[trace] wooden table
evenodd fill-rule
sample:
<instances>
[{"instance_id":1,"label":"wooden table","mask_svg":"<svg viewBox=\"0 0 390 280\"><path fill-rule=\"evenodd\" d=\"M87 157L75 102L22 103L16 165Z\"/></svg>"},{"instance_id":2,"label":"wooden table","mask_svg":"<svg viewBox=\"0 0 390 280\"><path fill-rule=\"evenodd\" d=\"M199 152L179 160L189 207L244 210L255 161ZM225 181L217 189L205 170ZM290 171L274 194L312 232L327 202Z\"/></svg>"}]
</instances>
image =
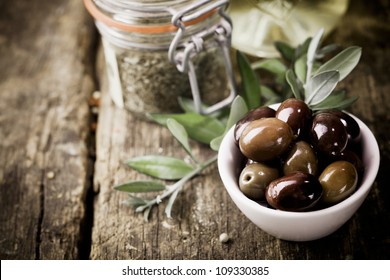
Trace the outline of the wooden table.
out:
<instances>
[{"instance_id":1,"label":"wooden table","mask_svg":"<svg viewBox=\"0 0 390 280\"><path fill-rule=\"evenodd\" d=\"M344 84L352 94L358 94L361 98L350 110L369 125L376 136L381 150L381 164L378 176L368 198L353 218L334 234L317 241L299 243L282 241L270 236L255 226L237 209L224 189L215 165L193 181L180 193L173 210L173 219L166 219L162 206L153 209L149 223L122 203L126 198L125 194L112 190L115 184L142 176L124 165L122 161L134 156L162 152L166 155L183 156L182 152L167 130L155 124L137 120L131 114L114 106L108 96L106 82L102 73L103 66L99 37L92 20L79 0L61 0L39 1L5 0L0 3L0 259L388 259L390 255L390 187L386 175L390 170L390 79L389 72L390 50L390 7L388 1L353 1L347 14L328 40L345 46L359 45L364 48L361 62ZM210 149L194 143L198 155L204 159L211 154ZM95 107L97 100L93 96L94 91L101 91L100 107ZM231 240L221 244L219 235L226 232Z\"/></svg>"}]
</instances>

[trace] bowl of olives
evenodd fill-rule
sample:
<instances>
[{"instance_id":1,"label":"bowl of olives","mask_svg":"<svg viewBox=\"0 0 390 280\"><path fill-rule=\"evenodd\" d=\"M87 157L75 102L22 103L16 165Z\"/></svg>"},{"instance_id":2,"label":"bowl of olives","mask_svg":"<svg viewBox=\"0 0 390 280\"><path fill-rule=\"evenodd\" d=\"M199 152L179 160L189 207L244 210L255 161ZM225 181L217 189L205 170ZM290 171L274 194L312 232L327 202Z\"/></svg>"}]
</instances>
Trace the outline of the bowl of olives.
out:
<instances>
[{"instance_id":1,"label":"bowl of olives","mask_svg":"<svg viewBox=\"0 0 390 280\"><path fill-rule=\"evenodd\" d=\"M280 239L294 241L307 241L319 239L333 233L349 220L363 203L371 188L378 172L380 159L378 144L372 132L362 121L353 115L341 110L328 110L313 113L303 101L291 98L280 104L257 108L249 112L230 129L222 141L218 156L218 167L221 179L232 200L245 216L265 232Z\"/></svg>"}]
</instances>

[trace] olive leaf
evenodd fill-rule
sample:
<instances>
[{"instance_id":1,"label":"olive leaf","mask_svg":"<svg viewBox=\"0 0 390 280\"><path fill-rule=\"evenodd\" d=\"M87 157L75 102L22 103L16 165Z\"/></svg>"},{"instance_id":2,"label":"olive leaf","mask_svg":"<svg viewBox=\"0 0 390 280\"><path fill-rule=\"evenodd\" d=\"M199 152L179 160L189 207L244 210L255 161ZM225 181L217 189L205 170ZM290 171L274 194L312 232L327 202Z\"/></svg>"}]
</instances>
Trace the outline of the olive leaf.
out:
<instances>
[{"instance_id":1,"label":"olive leaf","mask_svg":"<svg viewBox=\"0 0 390 280\"><path fill-rule=\"evenodd\" d=\"M291 62L294 60L295 54L295 49L289 45L283 42L278 41L274 43L274 45L275 47L281 55L286 61Z\"/></svg>"},{"instance_id":2,"label":"olive leaf","mask_svg":"<svg viewBox=\"0 0 390 280\"><path fill-rule=\"evenodd\" d=\"M353 96L348 98L347 98L342 101L335 106L333 107L336 109L342 110L347 108L355 102L359 97L357 96Z\"/></svg>"},{"instance_id":3,"label":"olive leaf","mask_svg":"<svg viewBox=\"0 0 390 280\"><path fill-rule=\"evenodd\" d=\"M319 47L322 37L324 33L324 29L320 29L318 33L312 38L308 47L307 54L307 66L306 77L306 81L309 81L310 78L312 73L313 64L315 60L316 56L317 50Z\"/></svg>"},{"instance_id":4,"label":"olive leaf","mask_svg":"<svg viewBox=\"0 0 390 280\"><path fill-rule=\"evenodd\" d=\"M295 61L294 66L294 70L296 75L302 83L303 84L305 84L306 80L307 64L306 65L307 57L306 55L302 55Z\"/></svg>"},{"instance_id":5,"label":"olive leaf","mask_svg":"<svg viewBox=\"0 0 390 280\"><path fill-rule=\"evenodd\" d=\"M315 105L321 102L327 98L332 92L335 88L338 83L340 75L338 71L327 71L329 72L324 72L316 75L311 78L308 83L305 94L306 98L305 102L311 105Z\"/></svg>"},{"instance_id":6,"label":"olive leaf","mask_svg":"<svg viewBox=\"0 0 390 280\"><path fill-rule=\"evenodd\" d=\"M210 146L213 150L218 151L223 138L230 128L248 112L248 108L244 100L241 96L236 96L232 103L230 113L227 122L225 130L223 134L215 138L210 142Z\"/></svg>"},{"instance_id":7,"label":"olive leaf","mask_svg":"<svg viewBox=\"0 0 390 280\"><path fill-rule=\"evenodd\" d=\"M271 59L265 59L257 61L251 64L251 68L255 70L258 69L263 69L275 75L276 77L276 82L277 82L281 83L283 80L285 76L285 72L287 71L287 67L278 59L274 58L269 58Z\"/></svg>"},{"instance_id":8,"label":"olive leaf","mask_svg":"<svg viewBox=\"0 0 390 280\"><path fill-rule=\"evenodd\" d=\"M308 49L312 39L311 37L308 37L305 41L297 46L294 53L294 60L292 62L296 61L298 59L303 55L306 55L308 51Z\"/></svg>"},{"instance_id":9,"label":"olive leaf","mask_svg":"<svg viewBox=\"0 0 390 280\"><path fill-rule=\"evenodd\" d=\"M194 169L193 166L180 159L172 157L156 155L147 155L133 158L126 161L127 165L136 170L147 175L161 179L172 180L179 179L183 177Z\"/></svg>"},{"instance_id":10,"label":"olive leaf","mask_svg":"<svg viewBox=\"0 0 390 280\"><path fill-rule=\"evenodd\" d=\"M333 108L338 104L344 100L346 96L346 91L344 90L334 90L331 95L330 95L324 99L324 100L313 106L311 106L313 110L324 110L328 109Z\"/></svg>"},{"instance_id":11,"label":"olive leaf","mask_svg":"<svg viewBox=\"0 0 390 280\"><path fill-rule=\"evenodd\" d=\"M130 193L129 192L128 199L128 200L124 202L126 205L131 206L136 208L147 204L147 200L141 198L137 196L133 195Z\"/></svg>"},{"instance_id":12,"label":"olive leaf","mask_svg":"<svg viewBox=\"0 0 390 280\"><path fill-rule=\"evenodd\" d=\"M339 81L343 80L356 66L360 59L362 50L360 47L352 46L342 51L331 59L322 65L316 72L316 74L331 71L338 71L340 75Z\"/></svg>"},{"instance_id":13,"label":"olive leaf","mask_svg":"<svg viewBox=\"0 0 390 280\"><path fill-rule=\"evenodd\" d=\"M224 135L220 135L222 136L219 136L213 139L210 143L210 148L215 151L218 151L221 143L222 143L222 142Z\"/></svg>"},{"instance_id":14,"label":"olive leaf","mask_svg":"<svg viewBox=\"0 0 390 280\"><path fill-rule=\"evenodd\" d=\"M187 113L197 113L197 111L195 107L195 103L192 98L178 97L178 102L182 110ZM218 110L209 114L208 115L208 116L216 118L218 118L220 117L225 113L223 109L222 110ZM207 109L208 107L206 104L202 103L201 106L202 109Z\"/></svg>"},{"instance_id":15,"label":"olive leaf","mask_svg":"<svg viewBox=\"0 0 390 280\"><path fill-rule=\"evenodd\" d=\"M159 182L155 181L147 180L149 181L131 181L114 186L114 189L125 192L132 193L151 192L160 191L165 189L165 185Z\"/></svg>"},{"instance_id":16,"label":"olive leaf","mask_svg":"<svg viewBox=\"0 0 390 280\"><path fill-rule=\"evenodd\" d=\"M270 105L276 103L278 103L280 100L280 95L275 92L270 88L266 86L262 85L261 84L261 89L262 95L266 101L264 104L265 106Z\"/></svg>"},{"instance_id":17,"label":"olive leaf","mask_svg":"<svg viewBox=\"0 0 390 280\"><path fill-rule=\"evenodd\" d=\"M178 102L182 110L187 113L196 113L195 104L194 106L194 101L191 99L183 97L178 97ZM201 106L204 110L205 108L204 104L203 103Z\"/></svg>"},{"instance_id":18,"label":"olive leaf","mask_svg":"<svg viewBox=\"0 0 390 280\"><path fill-rule=\"evenodd\" d=\"M192 139L205 144L209 144L214 138L220 136L224 131L225 127L223 123L217 119L213 117L194 113L185 113L181 114L151 114L150 118L156 122L164 126L167 126L167 119L174 119L184 127L187 132L189 137Z\"/></svg>"},{"instance_id":19,"label":"olive leaf","mask_svg":"<svg viewBox=\"0 0 390 280\"><path fill-rule=\"evenodd\" d=\"M249 111L248 107L244 99L240 96L236 96L232 103L230 112L226 126L225 133L239 120Z\"/></svg>"},{"instance_id":20,"label":"olive leaf","mask_svg":"<svg viewBox=\"0 0 390 280\"><path fill-rule=\"evenodd\" d=\"M258 78L256 74L252 68L249 61L246 56L239 51L237 51L237 62L238 66L242 79L242 91L241 95L244 99L249 109L252 109L260 106L261 102L261 91Z\"/></svg>"},{"instance_id":21,"label":"olive leaf","mask_svg":"<svg viewBox=\"0 0 390 280\"><path fill-rule=\"evenodd\" d=\"M292 91L295 97L296 98L302 100L303 98L303 93L302 95L303 89L302 85L298 83L297 78L293 70L289 69L286 73L286 79L291 88Z\"/></svg>"},{"instance_id":22,"label":"olive leaf","mask_svg":"<svg viewBox=\"0 0 390 280\"><path fill-rule=\"evenodd\" d=\"M346 98L345 97L337 102L332 100L332 101L323 100L328 102L324 103L321 103L314 106L313 107L312 109L316 111L330 109L337 109L342 110L347 108L355 102L358 98L358 96L354 96Z\"/></svg>"},{"instance_id":23,"label":"olive leaf","mask_svg":"<svg viewBox=\"0 0 390 280\"><path fill-rule=\"evenodd\" d=\"M188 154L196 161L194 157L193 156L191 148L189 144L189 141L188 134L184 127L174 119L168 119L167 122L167 127L171 133L175 138L182 146L187 153Z\"/></svg>"},{"instance_id":24,"label":"olive leaf","mask_svg":"<svg viewBox=\"0 0 390 280\"><path fill-rule=\"evenodd\" d=\"M339 45L335 44L330 44L323 47L321 47L318 51L317 49L316 58L320 59L322 58L329 53L334 51L338 49L339 47Z\"/></svg>"}]
</instances>

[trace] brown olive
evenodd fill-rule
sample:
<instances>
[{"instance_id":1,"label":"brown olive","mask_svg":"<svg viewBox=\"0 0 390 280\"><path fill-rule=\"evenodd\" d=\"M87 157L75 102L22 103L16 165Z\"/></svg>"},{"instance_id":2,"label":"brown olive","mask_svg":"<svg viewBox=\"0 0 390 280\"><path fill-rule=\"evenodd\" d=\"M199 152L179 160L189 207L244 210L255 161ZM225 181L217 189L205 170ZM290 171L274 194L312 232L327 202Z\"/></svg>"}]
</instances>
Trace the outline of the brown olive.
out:
<instances>
[{"instance_id":1,"label":"brown olive","mask_svg":"<svg viewBox=\"0 0 390 280\"><path fill-rule=\"evenodd\" d=\"M311 174L300 172L295 172L275 180L270 183L266 190L265 196L268 203L273 207L280 210L291 211L305 211L309 210L315 206L321 198L323 191L322 187L317 178Z\"/></svg>"},{"instance_id":2,"label":"brown olive","mask_svg":"<svg viewBox=\"0 0 390 280\"><path fill-rule=\"evenodd\" d=\"M247 127L244 130L239 141L239 146L242 153L249 159L259 162L267 161L275 159L287 150L293 138L293 134L291 129L287 123L275 118L262 118L264 119L255 120L249 123Z\"/></svg>"},{"instance_id":3,"label":"brown olive","mask_svg":"<svg viewBox=\"0 0 390 280\"><path fill-rule=\"evenodd\" d=\"M324 170L319 177L320 184L321 184L324 191L323 202L332 204L340 202L343 200L355 191L357 185L358 177L357 171L352 163L345 161L336 161L327 166Z\"/></svg>"},{"instance_id":4,"label":"brown olive","mask_svg":"<svg viewBox=\"0 0 390 280\"><path fill-rule=\"evenodd\" d=\"M345 148L347 144L348 140L348 135L345 127L341 121L339 117L331 113L325 113L320 113L315 116L313 120L310 134L311 138L311 142L316 149L323 153L327 155L335 156L340 154Z\"/></svg>"},{"instance_id":5,"label":"brown olive","mask_svg":"<svg viewBox=\"0 0 390 280\"><path fill-rule=\"evenodd\" d=\"M307 142L303 141L299 141L294 143L288 153L283 165L283 171L285 175L287 175L296 171L300 171L314 175L318 174L317 173L318 167L318 160L315 152L312 148Z\"/></svg>"},{"instance_id":6,"label":"brown olive","mask_svg":"<svg viewBox=\"0 0 390 280\"><path fill-rule=\"evenodd\" d=\"M242 192L249 198L253 200L265 200L265 190L269 183L279 177L279 172L277 169L273 168L261 163L253 163L246 166L242 171L239 178L239 185Z\"/></svg>"},{"instance_id":7,"label":"brown olive","mask_svg":"<svg viewBox=\"0 0 390 280\"><path fill-rule=\"evenodd\" d=\"M263 118L275 117L275 110L266 106L264 106L254 109L250 111L242 118L237 122L234 131L234 138L237 144L242 133L245 128L251 121Z\"/></svg>"},{"instance_id":8,"label":"brown olive","mask_svg":"<svg viewBox=\"0 0 390 280\"><path fill-rule=\"evenodd\" d=\"M277 110L275 117L285 122L292 128L294 136L297 137L301 136L306 130L309 125L312 116L312 112L304 101L294 98L290 98L281 103L281 104Z\"/></svg>"}]
</instances>

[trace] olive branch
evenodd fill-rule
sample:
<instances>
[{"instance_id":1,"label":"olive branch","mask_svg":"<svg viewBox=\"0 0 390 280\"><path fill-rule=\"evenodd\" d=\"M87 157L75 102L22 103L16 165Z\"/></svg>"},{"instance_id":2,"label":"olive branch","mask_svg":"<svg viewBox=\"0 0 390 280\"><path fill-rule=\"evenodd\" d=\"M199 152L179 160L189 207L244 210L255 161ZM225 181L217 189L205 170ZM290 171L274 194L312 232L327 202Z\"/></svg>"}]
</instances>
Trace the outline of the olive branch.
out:
<instances>
[{"instance_id":1,"label":"olive branch","mask_svg":"<svg viewBox=\"0 0 390 280\"><path fill-rule=\"evenodd\" d=\"M127 205L134 207L136 212L143 212L145 221L149 219L151 209L166 199L165 213L167 217L172 218L172 208L179 193L190 180L199 175L208 167L216 162L218 149L224 136L230 128L250 110L282 101L293 96L298 99L304 100L313 111L317 111L332 108L343 109L351 105L358 98L346 96L346 91L335 88L338 82L345 78L356 66L361 56L361 47L349 47L324 63L320 62L330 53L338 49L337 45L332 44L320 47L323 31L321 29L313 38L309 38L295 48L285 43L276 42L275 46L280 54L280 58L262 59L253 63L242 53L237 51L236 59L241 79L240 95L236 97L229 108L225 108L210 115L201 115L196 113L193 101L183 98L179 98L179 103L184 112L179 114L150 114L150 119L167 128L191 159L190 163L176 157L157 155L148 155L136 157L125 161L126 165L155 179L147 180L133 180L114 186L115 190L128 193ZM190 145L190 139L209 146L215 153L209 158L201 162L194 154ZM270 85L262 84L258 74L259 70L266 71L274 77L274 83ZM151 198L141 196L142 193L154 193L159 193Z\"/></svg>"}]
</instances>

